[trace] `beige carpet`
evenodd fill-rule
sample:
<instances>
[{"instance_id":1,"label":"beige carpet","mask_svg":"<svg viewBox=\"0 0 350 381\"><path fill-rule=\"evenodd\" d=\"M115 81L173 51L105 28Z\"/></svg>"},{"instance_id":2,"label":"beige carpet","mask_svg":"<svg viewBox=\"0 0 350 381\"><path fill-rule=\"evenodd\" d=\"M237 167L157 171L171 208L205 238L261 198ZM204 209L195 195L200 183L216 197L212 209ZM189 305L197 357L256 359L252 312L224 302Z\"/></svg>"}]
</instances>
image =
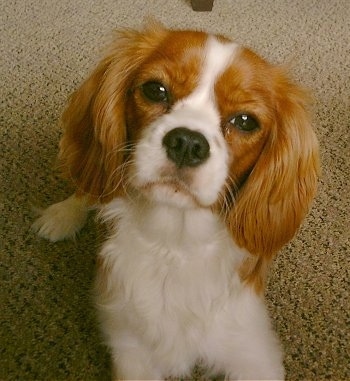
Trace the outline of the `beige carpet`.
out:
<instances>
[{"instance_id":1,"label":"beige carpet","mask_svg":"<svg viewBox=\"0 0 350 381\"><path fill-rule=\"evenodd\" d=\"M226 34L255 49L273 62L291 61L296 78L313 89L315 96L315 128L321 144L323 171L318 197L298 236L281 253L272 270L267 297L276 327L284 345L288 380L350 380L349 336L350 324L349 286L350 274L349 226L350 162L349 132L350 126L350 4L348 0L216 0L212 13L194 13L186 0L16 0L2 1L0 7L0 61L1 128L0 147L1 172L0 217L1 260L0 265L0 380L109 380L109 360L105 349L100 342L89 294L94 268L97 231L92 219L77 241L52 244L39 239L29 231L34 217L29 202L47 205L69 194L69 187L52 172L60 132L57 121L67 97L95 62L101 43L114 27L139 26L145 16L152 14L169 26L201 28Z\"/></svg>"}]
</instances>

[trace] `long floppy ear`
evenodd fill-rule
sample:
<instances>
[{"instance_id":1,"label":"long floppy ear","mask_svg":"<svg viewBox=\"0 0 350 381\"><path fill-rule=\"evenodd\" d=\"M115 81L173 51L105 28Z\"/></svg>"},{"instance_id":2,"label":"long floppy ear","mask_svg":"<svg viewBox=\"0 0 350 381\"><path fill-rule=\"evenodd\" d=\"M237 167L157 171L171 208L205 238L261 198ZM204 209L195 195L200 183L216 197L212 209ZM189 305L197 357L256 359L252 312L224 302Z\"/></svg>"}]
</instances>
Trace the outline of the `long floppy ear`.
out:
<instances>
[{"instance_id":1,"label":"long floppy ear","mask_svg":"<svg viewBox=\"0 0 350 381\"><path fill-rule=\"evenodd\" d=\"M309 96L304 90L290 82L281 70L277 69L276 80L278 84L275 93L275 122L269 140L247 180L240 190L237 197L236 202L228 216L227 223L237 243L248 250L252 254L243 265L241 270L243 277L250 281L257 282L257 289L261 288L267 263L276 252L293 237L306 214L315 195L319 170L319 159L318 142L309 120L307 108L309 101Z\"/></svg>"},{"instance_id":2,"label":"long floppy ear","mask_svg":"<svg viewBox=\"0 0 350 381\"><path fill-rule=\"evenodd\" d=\"M126 158L127 133L125 119L125 104L128 90L135 72L140 65L154 50L166 35L167 31L160 24L150 23L143 31L125 30L117 33L115 40L109 48L105 57L82 85L72 95L62 118L64 133L60 143L60 151L59 158L65 175L72 180L77 188L77 195L85 195L92 201L105 202L119 194L122 188L122 165Z\"/></svg>"}]
</instances>

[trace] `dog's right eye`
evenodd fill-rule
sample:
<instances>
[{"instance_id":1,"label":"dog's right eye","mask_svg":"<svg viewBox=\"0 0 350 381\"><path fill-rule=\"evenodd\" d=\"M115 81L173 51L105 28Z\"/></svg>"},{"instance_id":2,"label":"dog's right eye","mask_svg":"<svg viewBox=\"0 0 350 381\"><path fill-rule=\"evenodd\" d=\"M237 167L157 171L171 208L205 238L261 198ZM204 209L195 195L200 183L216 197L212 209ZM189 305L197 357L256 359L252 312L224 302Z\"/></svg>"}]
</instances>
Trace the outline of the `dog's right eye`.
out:
<instances>
[{"instance_id":1,"label":"dog's right eye","mask_svg":"<svg viewBox=\"0 0 350 381\"><path fill-rule=\"evenodd\" d=\"M147 82L141 86L141 89L143 94L147 100L157 103L169 103L169 97L168 92L166 88L163 84L157 82L152 81L148 82Z\"/></svg>"}]
</instances>

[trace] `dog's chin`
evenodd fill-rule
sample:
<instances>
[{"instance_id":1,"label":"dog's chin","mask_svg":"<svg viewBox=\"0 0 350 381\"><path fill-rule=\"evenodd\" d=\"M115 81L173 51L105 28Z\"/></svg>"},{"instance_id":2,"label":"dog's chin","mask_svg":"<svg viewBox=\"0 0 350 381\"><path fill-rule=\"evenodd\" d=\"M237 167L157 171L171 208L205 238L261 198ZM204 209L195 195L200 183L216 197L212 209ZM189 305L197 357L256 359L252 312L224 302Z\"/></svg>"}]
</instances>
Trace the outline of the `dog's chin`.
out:
<instances>
[{"instance_id":1,"label":"dog's chin","mask_svg":"<svg viewBox=\"0 0 350 381\"><path fill-rule=\"evenodd\" d=\"M176 182L150 182L138 188L145 197L151 201L155 202L159 204L167 205L181 209L196 208L202 208L207 206L202 204L199 198L194 194L191 191L186 185Z\"/></svg>"}]
</instances>

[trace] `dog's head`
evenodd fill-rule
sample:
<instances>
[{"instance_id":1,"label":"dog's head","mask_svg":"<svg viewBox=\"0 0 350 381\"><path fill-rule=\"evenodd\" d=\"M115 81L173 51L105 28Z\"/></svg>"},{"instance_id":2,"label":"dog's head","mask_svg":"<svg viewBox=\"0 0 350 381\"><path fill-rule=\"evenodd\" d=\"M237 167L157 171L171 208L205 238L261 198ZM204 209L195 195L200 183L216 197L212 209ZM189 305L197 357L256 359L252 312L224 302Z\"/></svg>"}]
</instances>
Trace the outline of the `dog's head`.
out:
<instances>
[{"instance_id":1,"label":"dog's head","mask_svg":"<svg viewBox=\"0 0 350 381\"><path fill-rule=\"evenodd\" d=\"M144 194L151 202L170 203L179 208L211 208L221 214L236 242L258 258L269 257L293 236L309 207L316 190L318 166L318 144L307 115L308 96L302 89L290 81L281 67L271 65L251 51L223 37L190 31L171 31L153 23L141 31L127 30L119 33L106 56L91 75L73 95L63 118L65 133L61 142L61 158L69 176L74 179L80 193L89 195L92 199L104 202L121 195L130 187Z\"/></svg>"}]
</instances>

